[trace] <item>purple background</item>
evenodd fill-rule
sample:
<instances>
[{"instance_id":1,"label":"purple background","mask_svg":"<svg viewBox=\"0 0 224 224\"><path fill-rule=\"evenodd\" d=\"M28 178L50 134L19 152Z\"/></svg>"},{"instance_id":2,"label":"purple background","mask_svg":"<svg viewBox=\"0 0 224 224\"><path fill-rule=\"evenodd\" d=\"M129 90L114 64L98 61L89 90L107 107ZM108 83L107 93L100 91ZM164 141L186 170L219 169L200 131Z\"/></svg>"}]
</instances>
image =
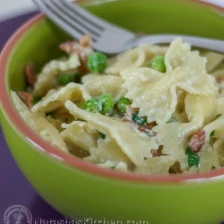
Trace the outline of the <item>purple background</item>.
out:
<instances>
[{"instance_id":1,"label":"purple background","mask_svg":"<svg viewBox=\"0 0 224 224\"><path fill-rule=\"evenodd\" d=\"M46 203L45 203L41 197L39 197L35 191L30 185L17 167L14 161L11 156L5 141L0 126L0 224L4 223L3 218L4 213L7 208L11 206L16 204L24 206L30 210L34 218L51 219L55 219L60 220L64 218ZM35 12L5 21L0 23L0 51L7 40L12 33L23 23L32 16L36 14L36 12Z\"/></svg>"}]
</instances>

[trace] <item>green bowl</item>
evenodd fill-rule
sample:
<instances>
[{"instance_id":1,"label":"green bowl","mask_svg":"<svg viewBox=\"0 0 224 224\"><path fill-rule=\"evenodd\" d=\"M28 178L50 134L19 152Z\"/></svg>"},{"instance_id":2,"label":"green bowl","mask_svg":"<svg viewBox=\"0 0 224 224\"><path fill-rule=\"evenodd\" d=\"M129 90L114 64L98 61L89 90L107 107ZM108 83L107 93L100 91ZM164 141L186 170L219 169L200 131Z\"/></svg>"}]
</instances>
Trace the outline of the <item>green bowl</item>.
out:
<instances>
[{"instance_id":1,"label":"green bowl","mask_svg":"<svg viewBox=\"0 0 224 224\"><path fill-rule=\"evenodd\" d=\"M25 176L40 195L52 206L64 215L72 219L79 218L85 218L92 222L98 220L102 223L106 220L132 224L138 223L145 224L173 224L177 223L206 224L219 223L224 220L223 202L224 198L224 169L216 170L201 174L164 176L147 176L122 173L97 167L80 159L67 154L49 145L33 132L18 115L9 96L9 89L18 90L23 89L25 84L23 71L26 64L30 61L34 61L38 69L50 59L61 55L57 44L70 38L44 17L40 15L28 22L15 33L2 52L0 60L0 83L1 123L4 134L12 155ZM108 1L98 0L96 1L86 1L82 4L90 11L112 22L125 27L133 31L143 31L149 33L174 33L194 35L224 39L224 18L221 14L223 10L191 1L178 0L174 1L166 0L130 0Z\"/></svg>"}]
</instances>

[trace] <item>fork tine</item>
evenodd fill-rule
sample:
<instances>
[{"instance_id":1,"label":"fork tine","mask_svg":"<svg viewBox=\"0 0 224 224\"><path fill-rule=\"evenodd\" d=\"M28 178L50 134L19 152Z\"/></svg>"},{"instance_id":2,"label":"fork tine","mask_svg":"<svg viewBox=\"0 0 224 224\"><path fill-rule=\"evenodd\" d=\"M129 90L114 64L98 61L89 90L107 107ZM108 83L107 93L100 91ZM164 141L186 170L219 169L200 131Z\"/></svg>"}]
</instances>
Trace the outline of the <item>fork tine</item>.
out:
<instances>
[{"instance_id":1,"label":"fork tine","mask_svg":"<svg viewBox=\"0 0 224 224\"><path fill-rule=\"evenodd\" d=\"M73 12L84 20L101 30L113 26L110 23L105 21L85 10L81 7L77 5L77 4L73 2L73 3L66 0L59 0L64 3L63 4L63 5L73 11Z\"/></svg>"},{"instance_id":2,"label":"fork tine","mask_svg":"<svg viewBox=\"0 0 224 224\"><path fill-rule=\"evenodd\" d=\"M59 3L61 6L62 10L68 14L70 14L68 15L77 22L81 24L88 29L93 30L93 32L99 33L103 32L104 28L99 25L94 23L93 21L89 20L89 18L83 18L83 16L79 16L81 15L75 12L77 11L74 11L72 7L71 7L74 3L62 0L58 0L57 3Z\"/></svg>"},{"instance_id":3,"label":"fork tine","mask_svg":"<svg viewBox=\"0 0 224 224\"><path fill-rule=\"evenodd\" d=\"M95 38L99 38L100 37L100 33L99 31L94 29L90 24L87 26L83 23L84 21L85 20L77 19L78 16L75 17L73 13L69 10L63 6L64 5L60 3L62 2L57 0L51 0L52 4L50 4L48 5L51 5L52 9L54 9L57 14L58 12L58 15L69 23L73 26L80 30L83 34L87 34L91 35L91 37ZM47 1L50 3L49 0Z\"/></svg>"},{"instance_id":4,"label":"fork tine","mask_svg":"<svg viewBox=\"0 0 224 224\"><path fill-rule=\"evenodd\" d=\"M80 39L83 35L84 34L90 34L93 40L94 41L96 41L98 38L95 36L97 35L90 32L85 32L88 30L86 30L79 25L75 24L70 17L67 16L59 10L51 0L34 0L35 3L43 13L44 13L53 21L61 27L73 37L77 39Z\"/></svg>"},{"instance_id":5,"label":"fork tine","mask_svg":"<svg viewBox=\"0 0 224 224\"><path fill-rule=\"evenodd\" d=\"M44 14L45 14L60 27L64 27L62 28L74 38L79 39L82 37L82 34L75 30L68 24L59 18L55 13L50 10L43 0L33 0L33 1Z\"/></svg>"}]
</instances>

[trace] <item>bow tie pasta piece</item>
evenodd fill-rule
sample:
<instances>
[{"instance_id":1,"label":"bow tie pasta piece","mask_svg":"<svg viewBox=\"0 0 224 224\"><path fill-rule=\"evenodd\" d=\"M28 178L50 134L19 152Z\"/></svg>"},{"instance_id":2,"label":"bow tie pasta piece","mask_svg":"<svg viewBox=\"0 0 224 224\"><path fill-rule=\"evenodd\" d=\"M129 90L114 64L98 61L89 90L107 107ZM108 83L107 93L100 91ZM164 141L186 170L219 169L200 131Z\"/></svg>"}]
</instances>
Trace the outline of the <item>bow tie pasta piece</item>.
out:
<instances>
[{"instance_id":1,"label":"bow tie pasta piece","mask_svg":"<svg viewBox=\"0 0 224 224\"><path fill-rule=\"evenodd\" d=\"M139 113L140 117L147 116L148 123L155 121L159 124L164 123L168 121L175 110L177 102L176 88L175 86L169 87L172 81L172 77L165 76L156 82L152 82L152 77L156 77L155 76L157 72L153 70L149 71L149 76L145 81L142 77L143 77L143 73L139 69L139 72L134 71L129 73L129 78L126 79L123 87L128 89L128 93L124 96L129 99L133 100L132 107L135 108L140 108ZM127 71L125 71L120 75L125 79Z\"/></svg>"},{"instance_id":2,"label":"bow tie pasta piece","mask_svg":"<svg viewBox=\"0 0 224 224\"><path fill-rule=\"evenodd\" d=\"M145 157L148 158L152 157L151 149L157 149L158 145L155 141L153 137L148 137L147 135L143 135L137 132L130 124L112 119L109 117L104 116L98 113L93 113L80 109L74 104L70 101L65 102L65 106L67 109L73 116L87 121L91 126L107 136L107 134L110 138L114 139L121 149L137 167L146 166L144 159Z\"/></svg>"},{"instance_id":3,"label":"bow tie pasta piece","mask_svg":"<svg viewBox=\"0 0 224 224\"><path fill-rule=\"evenodd\" d=\"M140 108L139 113L140 117L147 116L148 118L148 123L155 121L159 124L159 123L168 121L171 116L175 110L175 106L177 101L177 97L175 93L175 88L169 88L169 83L171 82L170 77L166 76L162 78L160 73L149 68L141 68L131 71L125 70L120 74L125 80L123 87L129 90L125 96L129 99L133 100L132 107L135 108ZM173 100L173 102L170 101Z\"/></svg>"},{"instance_id":4,"label":"bow tie pasta piece","mask_svg":"<svg viewBox=\"0 0 224 224\"><path fill-rule=\"evenodd\" d=\"M68 145L73 146L79 147L83 149L84 150L89 151L91 147L97 147L98 131L95 130L90 128L87 122L79 121L74 121L70 124L62 124L62 127L66 129L62 132L60 134L62 138Z\"/></svg>"},{"instance_id":5,"label":"bow tie pasta piece","mask_svg":"<svg viewBox=\"0 0 224 224\"><path fill-rule=\"evenodd\" d=\"M47 113L52 111L63 106L64 106L65 101L70 100L79 104L79 105L83 103L85 101L90 99L91 97L85 87L82 85L74 83L69 83L69 84L50 95L49 95L43 99L31 108L31 111L34 112L41 111Z\"/></svg>"},{"instance_id":6,"label":"bow tie pasta piece","mask_svg":"<svg viewBox=\"0 0 224 224\"><path fill-rule=\"evenodd\" d=\"M45 65L41 72L37 77L37 82L35 83L33 95L37 97L40 97L46 94L49 90L58 86L57 82L56 77L60 71L65 71L73 69L75 69L80 66L80 62L78 57L76 54L72 54L69 58L69 59L65 61L59 60L53 60L49 62L49 63Z\"/></svg>"},{"instance_id":7,"label":"bow tie pasta piece","mask_svg":"<svg viewBox=\"0 0 224 224\"><path fill-rule=\"evenodd\" d=\"M132 164L130 159L124 153L120 147L115 140L110 138L107 135L105 139L99 139L97 142L97 147L92 147L90 150L90 156L85 158L84 160L87 161L92 162L97 164L109 162L113 163L115 162L117 163L122 162L127 165L126 166L127 168L131 168Z\"/></svg>"},{"instance_id":8,"label":"bow tie pasta piece","mask_svg":"<svg viewBox=\"0 0 224 224\"><path fill-rule=\"evenodd\" d=\"M186 43L182 43L181 39L177 37L171 44L165 56L165 62L167 71L172 74L177 68L181 69L179 71L180 75L176 77L178 84L184 89L190 93L201 95L208 95L217 93L217 88L215 85L215 79L207 73L206 68L207 59L200 56L198 51L191 51L190 45ZM199 88L198 90L197 92L197 88Z\"/></svg>"},{"instance_id":9,"label":"bow tie pasta piece","mask_svg":"<svg viewBox=\"0 0 224 224\"><path fill-rule=\"evenodd\" d=\"M176 122L161 124L157 126L156 126L152 129L153 131L158 133L156 137L158 142L163 146L162 153L170 156L180 163L180 168L183 172L184 171L189 168L188 167L187 162L187 158L185 154L186 145L189 138L192 135L203 126L204 120L204 114L203 107L199 104L197 104L197 100L195 98L197 97L195 97L188 99L188 95L185 100L186 108L186 113L191 115L190 120L192 121L188 123L182 123ZM192 101L195 100L195 102Z\"/></svg>"},{"instance_id":10,"label":"bow tie pasta piece","mask_svg":"<svg viewBox=\"0 0 224 224\"><path fill-rule=\"evenodd\" d=\"M162 74L155 70L148 68L137 68L135 69L126 69L121 72L121 75L125 82L122 86L123 88L128 90L126 97L130 99L135 99L139 98L143 99L144 97L143 92L150 84L154 83L160 79L161 79L162 75ZM138 108L138 104L135 103L135 100L132 105L133 108Z\"/></svg>"},{"instance_id":11,"label":"bow tie pasta piece","mask_svg":"<svg viewBox=\"0 0 224 224\"><path fill-rule=\"evenodd\" d=\"M126 91L124 88L123 90L121 86L123 83L123 79L120 77L112 75L102 75L90 74L88 75L83 77L82 81L87 90L90 94L92 96L99 96L106 92L109 93L111 93L114 98L116 98L121 95L119 94L122 90L124 92L123 95L127 92Z\"/></svg>"},{"instance_id":12,"label":"bow tie pasta piece","mask_svg":"<svg viewBox=\"0 0 224 224\"><path fill-rule=\"evenodd\" d=\"M125 70L120 74L125 81L123 87L128 90L126 97L133 100L132 107L140 108L139 115L147 117L149 123L155 121L159 124L162 124L168 121L174 112L177 105L177 87L186 91L192 94L203 95L214 95L217 93L217 89L214 78L206 73L205 67L206 59L199 56L199 52L190 52L190 45L186 44L182 44L181 40L177 39L172 43L167 52L165 58L167 68L167 72L163 76L153 83L150 82L154 75L149 73L148 78L145 75L145 80L138 77L142 77L142 72L130 72L129 76Z\"/></svg>"},{"instance_id":13,"label":"bow tie pasta piece","mask_svg":"<svg viewBox=\"0 0 224 224\"><path fill-rule=\"evenodd\" d=\"M31 129L40 134L43 139L52 145L58 148L59 149L67 152L68 150L64 142L60 136L59 131L50 123L43 117L38 113L31 113L24 103L20 99L15 92L11 91L11 94L14 104L22 117L27 123L31 128Z\"/></svg>"},{"instance_id":14,"label":"bow tie pasta piece","mask_svg":"<svg viewBox=\"0 0 224 224\"><path fill-rule=\"evenodd\" d=\"M117 57L110 60L109 61L109 65L106 71L107 74L120 75L120 74L123 70L127 68L132 69L141 67L146 66L148 66L149 61L153 56L158 55L164 55L168 47L164 47L153 45L146 44L130 50L129 51L117 56Z\"/></svg>"},{"instance_id":15,"label":"bow tie pasta piece","mask_svg":"<svg viewBox=\"0 0 224 224\"><path fill-rule=\"evenodd\" d=\"M203 69L205 70L206 59L201 57L199 57L199 52L191 52L191 48L190 44L186 43L182 43L182 39L178 38L171 42L171 43L165 55L165 60L166 70L167 72L172 71L186 63L188 61L194 61L195 59L204 67Z\"/></svg>"}]
</instances>

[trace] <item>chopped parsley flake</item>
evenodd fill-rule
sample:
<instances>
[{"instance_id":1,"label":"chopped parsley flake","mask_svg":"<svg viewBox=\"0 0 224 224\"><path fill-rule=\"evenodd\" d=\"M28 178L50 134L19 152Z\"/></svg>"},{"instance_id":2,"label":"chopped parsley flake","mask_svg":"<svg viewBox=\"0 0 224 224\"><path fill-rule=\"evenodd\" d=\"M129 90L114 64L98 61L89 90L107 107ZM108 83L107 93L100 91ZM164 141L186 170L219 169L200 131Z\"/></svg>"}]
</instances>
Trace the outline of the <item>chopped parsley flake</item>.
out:
<instances>
[{"instance_id":1,"label":"chopped parsley flake","mask_svg":"<svg viewBox=\"0 0 224 224\"><path fill-rule=\"evenodd\" d=\"M191 148L188 146L186 149L185 153L188 157L188 166L190 167L194 166L198 167L200 159L199 155L193 152Z\"/></svg>"},{"instance_id":2,"label":"chopped parsley flake","mask_svg":"<svg viewBox=\"0 0 224 224\"><path fill-rule=\"evenodd\" d=\"M210 133L210 137L213 137L215 133L215 130L214 130Z\"/></svg>"}]
</instances>

